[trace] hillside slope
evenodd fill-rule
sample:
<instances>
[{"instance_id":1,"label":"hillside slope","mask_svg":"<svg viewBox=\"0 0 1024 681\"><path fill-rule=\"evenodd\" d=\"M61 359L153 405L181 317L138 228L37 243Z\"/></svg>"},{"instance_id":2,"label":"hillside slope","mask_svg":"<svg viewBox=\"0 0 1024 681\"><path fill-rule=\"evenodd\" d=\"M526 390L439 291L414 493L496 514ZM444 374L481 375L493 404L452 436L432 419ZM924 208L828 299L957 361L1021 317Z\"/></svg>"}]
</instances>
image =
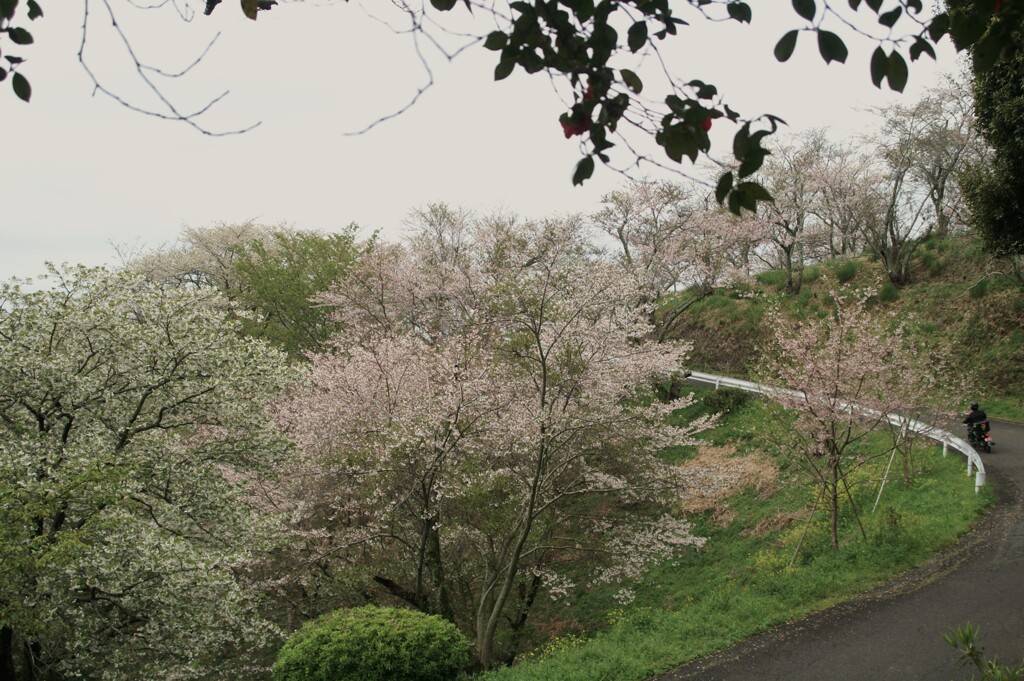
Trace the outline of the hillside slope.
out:
<instances>
[{"instance_id":1,"label":"hillside slope","mask_svg":"<svg viewBox=\"0 0 1024 681\"><path fill-rule=\"evenodd\" d=\"M760 273L752 281L721 289L694 306L675 322L670 335L693 342L692 366L696 369L738 376L748 375L756 364L760 347L767 336L762 317L776 303L794 320L822 314L830 285L874 286L879 292L875 299L876 305L893 307L910 321L913 331L927 346L945 348L951 357L961 357L968 391L953 408L963 407L970 399L978 399L991 415L1024 421L1024 284L1010 276L1004 263L988 255L980 241L967 235L940 240L928 240L918 248L913 264L911 284L899 289L885 282L881 265L867 257L833 261L806 268L803 289L796 295L784 293L785 275L781 270Z\"/></svg>"}]
</instances>

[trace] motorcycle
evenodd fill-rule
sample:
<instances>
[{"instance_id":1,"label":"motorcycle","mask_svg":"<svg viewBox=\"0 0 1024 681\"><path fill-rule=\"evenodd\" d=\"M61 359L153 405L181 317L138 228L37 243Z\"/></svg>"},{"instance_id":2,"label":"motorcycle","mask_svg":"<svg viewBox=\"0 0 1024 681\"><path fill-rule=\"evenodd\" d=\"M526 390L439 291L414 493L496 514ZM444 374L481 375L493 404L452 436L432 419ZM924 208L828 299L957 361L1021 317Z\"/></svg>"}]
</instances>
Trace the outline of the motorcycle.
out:
<instances>
[{"instance_id":1,"label":"motorcycle","mask_svg":"<svg viewBox=\"0 0 1024 681\"><path fill-rule=\"evenodd\" d=\"M967 424L968 436L968 441L974 448L985 452L990 453L994 444L991 435L989 422L987 420L974 423Z\"/></svg>"}]
</instances>

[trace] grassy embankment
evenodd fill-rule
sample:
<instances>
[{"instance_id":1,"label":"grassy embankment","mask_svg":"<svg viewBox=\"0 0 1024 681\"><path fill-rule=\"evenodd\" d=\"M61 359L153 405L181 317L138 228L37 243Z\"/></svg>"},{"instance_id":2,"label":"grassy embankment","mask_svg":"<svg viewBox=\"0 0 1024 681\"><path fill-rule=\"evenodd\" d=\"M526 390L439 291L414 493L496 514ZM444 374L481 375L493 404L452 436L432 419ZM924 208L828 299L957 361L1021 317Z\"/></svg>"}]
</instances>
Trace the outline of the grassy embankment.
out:
<instances>
[{"instance_id":1,"label":"grassy embankment","mask_svg":"<svg viewBox=\"0 0 1024 681\"><path fill-rule=\"evenodd\" d=\"M967 389L958 403L949 406L954 410L964 410L971 399L977 399L991 416L1024 422L1024 286L1008 275L1008 265L990 257L981 243L969 236L927 241L917 249L911 268L911 283L899 289L885 282L880 264L864 257L841 260L805 269L803 290L797 295L784 294L785 272L775 270L759 274L754 283L720 290L691 308L674 329L676 335L694 342L693 368L742 377L749 372L765 332L760 323L764 313L776 300L794 320L822 314L828 285L881 286L875 304L894 309L909 321L911 330L929 347L946 347L951 356L960 358Z\"/></svg>"}]
</instances>

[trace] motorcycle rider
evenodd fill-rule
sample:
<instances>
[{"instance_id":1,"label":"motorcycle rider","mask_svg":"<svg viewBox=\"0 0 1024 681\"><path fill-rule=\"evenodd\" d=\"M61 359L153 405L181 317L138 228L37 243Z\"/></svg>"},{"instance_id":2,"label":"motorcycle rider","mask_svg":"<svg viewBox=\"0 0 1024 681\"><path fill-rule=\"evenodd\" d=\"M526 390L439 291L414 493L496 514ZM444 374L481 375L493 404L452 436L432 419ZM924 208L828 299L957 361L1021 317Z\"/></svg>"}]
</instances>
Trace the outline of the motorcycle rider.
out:
<instances>
[{"instance_id":1,"label":"motorcycle rider","mask_svg":"<svg viewBox=\"0 0 1024 681\"><path fill-rule=\"evenodd\" d=\"M985 451L990 451L991 444L985 441L984 435L989 429L987 414L981 410L977 401L972 401L970 405L970 412L962 422L968 427L969 441L973 444L983 444Z\"/></svg>"},{"instance_id":2,"label":"motorcycle rider","mask_svg":"<svg viewBox=\"0 0 1024 681\"><path fill-rule=\"evenodd\" d=\"M986 413L980 409L978 401L972 401L970 404L970 412L963 421L964 424L971 425L984 422L988 420Z\"/></svg>"}]
</instances>

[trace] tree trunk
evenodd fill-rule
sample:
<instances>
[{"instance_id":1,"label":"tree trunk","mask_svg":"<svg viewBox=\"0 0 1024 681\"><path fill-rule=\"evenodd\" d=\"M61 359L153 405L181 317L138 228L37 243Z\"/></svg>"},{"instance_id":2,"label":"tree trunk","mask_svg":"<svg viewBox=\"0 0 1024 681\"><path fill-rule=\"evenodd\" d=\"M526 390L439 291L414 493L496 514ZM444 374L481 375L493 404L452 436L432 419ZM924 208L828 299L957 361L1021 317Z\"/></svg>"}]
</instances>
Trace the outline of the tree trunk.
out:
<instances>
[{"instance_id":1,"label":"tree trunk","mask_svg":"<svg viewBox=\"0 0 1024 681\"><path fill-rule=\"evenodd\" d=\"M38 666L37 662L40 656L41 648L38 643L33 643L25 642L23 646L24 674L24 681L37 681L40 677L38 673Z\"/></svg>"},{"instance_id":2,"label":"tree trunk","mask_svg":"<svg viewBox=\"0 0 1024 681\"><path fill-rule=\"evenodd\" d=\"M13 629L9 626L3 626L0 630L0 681L16 681L14 661Z\"/></svg>"},{"instance_id":3,"label":"tree trunk","mask_svg":"<svg viewBox=\"0 0 1024 681\"><path fill-rule=\"evenodd\" d=\"M831 517L830 522L832 551L836 552L839 550L838 529L838 505L839 493L838 488L839 480L838 461L834 461L830 466L831 470L831 479L829 484Z\"/></svg>"},{"instance_id":4,"label":"tree trunk","mask_svg":"<svg viewBox=\"0 0 1024 681\"><path fill-rule=\"evenodd\" d=\"M796 242L783 249L785 254L787 275L787 293L794 295L799 293L802 287L803 271L803 252Z\"/></svg>"},{"instance_id":5,"label":"tree trunk","mask_svg":"<svg viewBox=\"0 0 1024 681\"><path fill-rule=\"evenodd\" d=\"M475 643L478 663L483 667L483 662L488 616L491 610L493 598L491 596L499 575L493 566L488 566L487 574L482 582L475 620Z\"/></svg>"},{"instance_id":6,"label":"tree trunk","mask_svg":"<svg viewBox=\"0 0 1024 681\"><path fill-rule=\"evenodd\" d=\"M514 618L510 618L511 642L511 655L508 662L512 663L517 655L521 643L524 626L543 580L540 576L534 575L528 585L520 582L519 589L519 607Z\"/></svg>"},{"instance_id":7,"label":"tree trunk","mask_svg":"<svg viewBox=\"0 0 1024 681\"><path fill-rule=\"evenodd\" d=\"M405 601L410 605L419 610L423 609L420 597L413 589L409 589L389 578L381 575L374 575L372 580L386 589L394 596Z\"/></svg>"},{"instance_id":8,"label":"tree trunk","mask_svg":"<svg viewBox=\"0 0 1024 681\"><path fill-rule=\"evenodd\" d=\"M502 612L513 587L523 549L532 527L534 499L531 499L530 506L527 512L525 527L521 532L518 540L511 552L509 565L504 569L503 577L494 596L484 627L482 636L478 641L479 660L484 669L488 669L496 665L494 644L497 626Z\"/></svg>"},{"instance_id":9,"label":"tree trunk","mask_svg":"<svg viewBox=\"0 0 1024 681\"><path fill-rule=\"evenodd\" d=\"M714 288L710 286L700 286L691 298L673 308L672 311L664 315L658 324L653 324L657 330L657 339L659 343L664 342L672 326L678 318L682 316L692 306L708 297L714 293Z\"/></svg>"},{"instance_id":10,"label":"tree trunk","mask_svg":"<svg viewBox=\"0 0 1024 681\"><path fill-rule=\"evenodd\" d=\"M548 452L548 437L546 425L542 424L540 429L537 462L535 466L526 508L522 516L522 528L514 545L509 552L507 565L502 569L503 573L498 591L493 594L493 603L485 625L482 638L478 640L480 662L486 670L494 665L494 642L497 624L514 585L523 551L531 533L537 510L537 503Z\"/></svg>"},{"instance_id":11,"label":"tree trunk","mask_svg":"<svg viewBox=\"0 0 1024 681\"><path fill-rule=\"evenodd\" d=\"M932 193L932 200L933 206L936 216L936 220L933 232L937 238L942 239L947 238L949 231L949 218L945 210L944 182L940 182L940 186L935 187Z\"/></svg>"},{"instance_id":12,"label":"tree trunk","mask_svg":"<svg viewBox=\"0 0 1024 681\"><path fill-rule=\"evenodd\" d=\"M429 596L431 610L445 619L454 623L455 621L454 609L449 591L447 586L442 558L439 534L432 524L427 547L427 562L432 584Z\"/></svg>"}]
</instances>

